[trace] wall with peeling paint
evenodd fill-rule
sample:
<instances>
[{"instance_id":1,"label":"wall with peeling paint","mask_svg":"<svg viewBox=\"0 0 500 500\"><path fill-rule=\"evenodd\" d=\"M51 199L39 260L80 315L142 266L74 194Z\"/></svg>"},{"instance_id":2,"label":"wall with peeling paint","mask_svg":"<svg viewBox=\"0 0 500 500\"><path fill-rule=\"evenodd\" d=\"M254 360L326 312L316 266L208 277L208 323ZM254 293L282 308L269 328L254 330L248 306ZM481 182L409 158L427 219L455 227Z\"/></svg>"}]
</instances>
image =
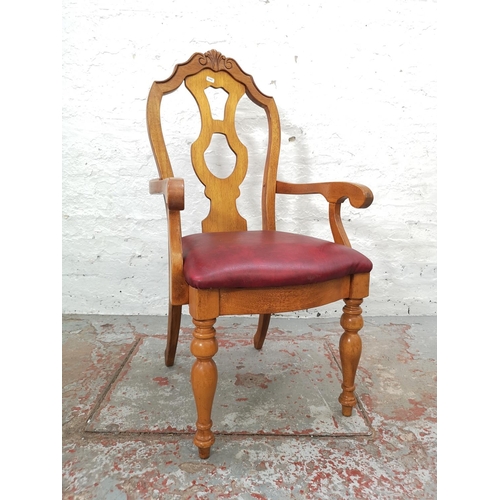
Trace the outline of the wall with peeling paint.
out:
<instances>
[{"instance_id":1,"label":"wall with peeling paint","mask_svg":"<svg viewBox=\"0 0 500 500\"><path fill-rule=\"evenodd\" d=\"M200 2L145 0L89 0L85 2L63 0L63 312L114 314L165 314L168 295L165 217L162 197L148 195L148 180L157 174L145 127L145 104L151 82L169 77L175 64L184 61L194 52L215 49L237 60L245 71L251 73L262 91L275 97L282 121L282 149L279 178L293 181L346 180L367 184L375 193L375 201L366 211L345 207L345 224L354 248L364 252L374 263L371 295L364 303L365 315L436 315L436 69L435 64L436 2L384 0L378 2L325 0L290 2L277 0L237 2L214 0L202 8ZM168 101L163 111L173 124L164 131L171 136L171 156L176 176L185 176L188 199L183 221L185 235L198 230L200 217L207 209L206 201L189 198L202 192L188 166L188 140L198 133L192 119L196 108L186 93ZM278 198L278 228L330 238L326 204L321 198ZM243 186L249 191L239 199L239 210L248 218L250 229L260 228L258 169L263 156L257 152L250 157L250 176ZM259 146L265 137L264 116L243 101L241 130L249 146ZM297 313L306 315L338 316L342 303ZM210 160L227 166L227 157Z\"/></svg>"}]
</instances>

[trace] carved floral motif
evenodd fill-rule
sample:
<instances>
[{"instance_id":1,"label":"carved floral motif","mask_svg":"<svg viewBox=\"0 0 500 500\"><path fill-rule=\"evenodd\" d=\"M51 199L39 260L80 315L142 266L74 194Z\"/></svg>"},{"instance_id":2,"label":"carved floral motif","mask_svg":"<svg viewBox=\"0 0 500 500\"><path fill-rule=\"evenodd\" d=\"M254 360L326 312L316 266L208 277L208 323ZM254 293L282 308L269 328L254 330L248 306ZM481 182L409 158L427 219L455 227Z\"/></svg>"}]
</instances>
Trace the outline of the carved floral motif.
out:
<instances>
[{"instance_id":1,"label":"carved floral motif","mask_svg":"<svg viewBox=\"0 0 500 500\"><path fill-rule=\"evenodd\" d=\"M199 62L202 65L207 65L211 67L214 71L218 71L223 68L230 69L232 68L232 63L226 57L216 50L213 49L209 51L204 53L202 57L200 57Z\"/></svg>"}]
</instances>

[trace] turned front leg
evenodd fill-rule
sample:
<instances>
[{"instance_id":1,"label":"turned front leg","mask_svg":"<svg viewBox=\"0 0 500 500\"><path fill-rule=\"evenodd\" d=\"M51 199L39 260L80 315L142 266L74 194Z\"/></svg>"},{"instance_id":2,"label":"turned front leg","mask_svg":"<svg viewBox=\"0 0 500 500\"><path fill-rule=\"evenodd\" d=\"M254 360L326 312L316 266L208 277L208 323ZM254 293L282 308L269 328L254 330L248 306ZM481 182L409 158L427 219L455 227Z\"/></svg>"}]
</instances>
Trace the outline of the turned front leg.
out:
<instances>
[{"instance_id":1,"label":"turned front leg","mask_svg":"<svg viewBox=\"0 0 500 500\"><path fill-rule=\"evenodd\" d=\"M215 443L215 436L211 429L212 427L211 413L218 377L216 365L212 358L216 354L218 347L214 327L215 319L209 320L198 320L192 319L195 326L193 333L194 337L191 344L191 353L197 358L193 365L191 373L191 383L197 410L197 420L196 425L197 429L193 442L198 447L200 458L208 458L210 455L210 447Z\"/></svg>"},{"instance_id":2,"label":"turned front leg","mask_svg":"<svg viewBox=\"0 0 500 500\"><path fill-rule=\"evenodd\" d=\"M342 406L342 415L351 417L352 409L356 404L356 400L354 395L355 385L355 378L362 348L362 342L358 332L363 326L362 310L360 306L362 299L344 299L345 304L341 318L340 323L345 330L341 337L339 347L342 371L343 375L342 390L339 401Z\"/></svg>"}]
</instances>

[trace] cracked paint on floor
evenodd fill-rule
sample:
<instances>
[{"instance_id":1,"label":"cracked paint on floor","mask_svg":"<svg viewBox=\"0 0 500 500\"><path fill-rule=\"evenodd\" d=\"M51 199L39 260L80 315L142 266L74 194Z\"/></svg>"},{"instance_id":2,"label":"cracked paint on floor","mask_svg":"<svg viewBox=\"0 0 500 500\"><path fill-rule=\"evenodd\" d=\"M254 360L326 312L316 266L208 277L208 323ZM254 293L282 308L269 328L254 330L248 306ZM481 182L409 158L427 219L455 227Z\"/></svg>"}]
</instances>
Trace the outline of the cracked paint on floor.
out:
<instances>
[{"instance_id":1,"label":"cracked paint on floor","mask_svg":"<svg viewBox=\"0 0 500 500\"><path fill-rule=\"evenodd\" d=\"M335 403L340 391L337 347L341 329L334 321L274 318L263 351L255 351L250 342L256 326L256 318L221 318L218 322L219 352L215 358L226 381L218 385L218 413L214 410L214 427L220 426L210 459L201 461L192 442L194 407L188 382L191 360L188 347L191 329L188 319L184 317L178 357L173 368L163 366L165 318L131 317L68 316L63 318L63 356L63 499L235 498L240 499L436 498L436 326L433 318L413 318L411 323L398 322L397 318L367 318L362 332L363 352L358 373L359 420L351 434L327 426L327 415L341 426L346 424Z\"/></svg>"}]
</instances>

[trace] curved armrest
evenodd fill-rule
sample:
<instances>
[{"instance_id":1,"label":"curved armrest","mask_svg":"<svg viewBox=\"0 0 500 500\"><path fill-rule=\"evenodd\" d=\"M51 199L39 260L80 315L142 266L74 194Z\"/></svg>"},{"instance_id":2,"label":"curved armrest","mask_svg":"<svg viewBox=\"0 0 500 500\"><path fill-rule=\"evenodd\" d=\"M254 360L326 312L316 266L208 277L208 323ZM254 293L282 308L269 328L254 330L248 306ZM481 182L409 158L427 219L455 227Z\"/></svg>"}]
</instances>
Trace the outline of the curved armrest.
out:
<instances>
[{"instance_id":1,"label":"curved armrest","mask_svg":"<svg viewBox=\"0 0 500 500\"><path fill-rule=\"evenodd\" d=\"M150 194L163 194L165 198L165 201L169 210L184 210L184 180L181 178L173 178L159 179L154 179L149 182L149 190Z\"/></svg>"},{"instance_id":2,"label":"curved armrest","mask_svg":"<svg viewBox=\"0 0 500 500\"><path fill-rule=\"evenodd\" d=\"M364 185L346 182L325 182L301 184L295 184L281 181L277 181L276 186L276 193L285 194L322 194L329 203L341 203L349 198L350 204L356 208L366 208L370 206L373 200L373 194L371 190Z\"/></svg>"},{"instance_id":3,"label":"curved armrest","mask_svg":"<svg viewBox=\"0 0 500 500\"><path fill-rule=\"evenodd\" d=\"M351 248L351 245L342 223L341 216L341 205L344 200L349 199L351 205L357 208L366 208L370 206L373 201L373 193L369 188L363 185L359 184L344 182L326 182L302 184L296 184L279 181L276 182L276 193L283 194L320 194L324 196L329 203L329 220L333 236L335 242Z\"/></svg>"},{"instance_id":4,"label":"curved armrest","mask_svg":"<svg viewBox=\"0 0 500 500\"><path fill-rule=\"evenodd\" d=\"M167 208L168 222L169 248L170 284L170 301L172 305L179 305L188 303L188 286L184 278L181 221L180 211L184 210L184 180L181 178L154 179L149 182L149 190L150 194L163 194Z\"/></svg>"}]
</instances>

